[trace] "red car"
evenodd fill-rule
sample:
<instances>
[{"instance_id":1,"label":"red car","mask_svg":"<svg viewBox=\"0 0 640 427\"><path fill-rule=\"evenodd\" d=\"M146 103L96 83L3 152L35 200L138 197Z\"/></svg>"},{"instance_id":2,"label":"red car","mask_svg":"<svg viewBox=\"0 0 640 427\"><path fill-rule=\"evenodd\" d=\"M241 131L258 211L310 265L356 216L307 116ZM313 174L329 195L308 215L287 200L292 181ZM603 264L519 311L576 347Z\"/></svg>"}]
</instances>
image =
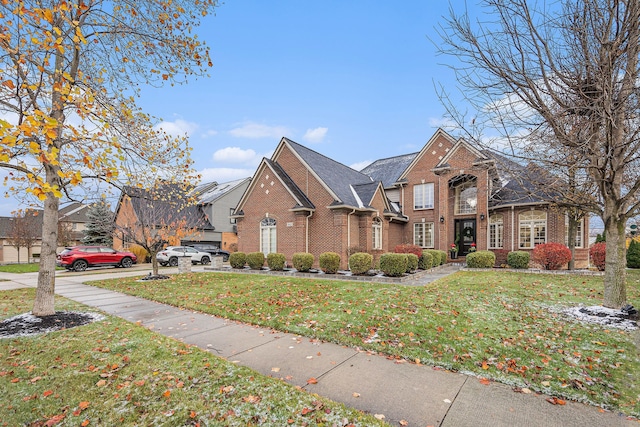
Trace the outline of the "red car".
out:
<instances>
[{"instance_id":1,"label":"red car","mask_svg":"<svg viewBox=\"0 0 640 427\"><path fill-rule=\"evenodd\" d=\"M88 267L99 266L112 266L128 268L132 266L137 260L136 255L130 252L125 252L117 251L109 247L97 246L78 246L66 248L57 256L57 266L64 267L68 270L83 271Z\"/></svg>"}]
</instances>

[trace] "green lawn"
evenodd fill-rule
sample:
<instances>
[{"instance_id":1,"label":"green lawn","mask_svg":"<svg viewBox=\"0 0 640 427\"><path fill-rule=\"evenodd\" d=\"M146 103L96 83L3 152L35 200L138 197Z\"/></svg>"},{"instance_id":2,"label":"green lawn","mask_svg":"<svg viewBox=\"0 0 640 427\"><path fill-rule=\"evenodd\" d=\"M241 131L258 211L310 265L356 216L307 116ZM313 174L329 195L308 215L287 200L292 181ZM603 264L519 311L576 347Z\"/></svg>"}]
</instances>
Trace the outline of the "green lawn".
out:
<instances>
[{"instance_id":1,"label":"green lawn","mask_svg":"<svg viewBox=\"0 0 640 427\"><path fill-rule=\"evenodd\" d=\"M0 272L17 273L24 273L39 272L39 263L30 263L28 264L14 264L0 265Z\"/></svg>"},{"instance_id":2,"label":"green lawn","mask_svg":"<svg viewBox=\"0 0 640 427\"><path fill-rule=\"evenodd\" d=\"M186 308L306 336L370 350L424 364L431 364L488 378L516 386L619 410L629 415L640 416L640 364L638 348L634 342L638 333L579 323L558 312L561 308L580 304L599 305L602 301L602 277L494 272L461 272L423 287L317 280L228 273L207 273L176 275L170 280L141 282L130 279L91 282L96 285ZM640 273L629 272L628 299L636 307L640 306Z\"/></svg>"},{"instance_id":3,"label":"green lawn","mask_svg":"<svg viewBox=\"0 0 640 427\"><path fill-rule=\"evenodd\" d=\"M318 426L342 425L345 419L357 426L382 426L386 424L360 412L320 397L302 391L281 381L263 376L249 369L238 366L210 354L117 318L106 316L105 320L81 327L34 337L0 339L0 426L36 425L85 426L197 426L305 425ZM33 288L0 292L0 319L29 311L34 295ZM60 297L56 299L57 310L91 310L86 307Z\"/></svg>"}]
</instances>

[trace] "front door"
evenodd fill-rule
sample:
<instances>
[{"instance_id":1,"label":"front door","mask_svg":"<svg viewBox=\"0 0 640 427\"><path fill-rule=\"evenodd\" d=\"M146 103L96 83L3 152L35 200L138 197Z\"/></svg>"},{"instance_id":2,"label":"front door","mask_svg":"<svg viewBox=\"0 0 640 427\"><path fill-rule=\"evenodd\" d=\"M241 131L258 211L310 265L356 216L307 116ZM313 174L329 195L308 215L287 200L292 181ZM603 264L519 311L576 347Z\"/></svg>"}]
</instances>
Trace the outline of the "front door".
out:
<instances>
[{"instance_id":1,"label":"front door","mask_svg":"<svg viewBox=\"0 0 640 427\"><path fill-rule=\"evenodd\" d=\"M458 246L458 254L463 256L468 254L473 244L475 245L476 241L476 219L457 219L455 222L455 241Z\"/></svg>"}]
</instances>

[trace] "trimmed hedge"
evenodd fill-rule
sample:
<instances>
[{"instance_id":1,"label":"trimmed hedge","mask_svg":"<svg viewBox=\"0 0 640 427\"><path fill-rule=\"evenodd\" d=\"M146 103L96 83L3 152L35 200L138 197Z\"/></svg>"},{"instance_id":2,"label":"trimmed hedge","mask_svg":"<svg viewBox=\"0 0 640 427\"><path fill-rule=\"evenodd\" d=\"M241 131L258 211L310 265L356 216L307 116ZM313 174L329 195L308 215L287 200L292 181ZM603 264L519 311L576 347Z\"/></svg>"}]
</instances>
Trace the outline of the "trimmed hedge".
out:
<instances>
[{"instance_id":1,"label":"trimmed hedge","mask_svg":"<svg viewBox=\"0 0 640 427\"><path fill-rule=\"evenodd\" d=\"M261 269L264 265L265 261L265 257L263 253L261 252L252 252L247 254L247 263L251 269L257 270Z\"/></svg>"},{"instance_id":2,"label":"trimmed hedge","mask_svg":"<svg viewBox=\"0 0 640 427\"><path fill-rule=\"evenodd\" d=\"M606 246L606 242L602 241L604 242L599 242L592 245L589 251L590 259L594 266L600 271L604 271L605 269Z\"/></svg>"},{"instance_id":3,"label":"trimmed hedge","mask_svg":"<svg viewBox=\"0 0 640 427\"><path fill-rule=\"evenodd\" d=\"M507 264L509 268L518 269L525 269L529 267L530 256L529 252L525 251L512 251L507 254Z\"/></svg>"},{"instance_id":4,"label":"trimmed hedge","mask_svg":"<svg viewBox=\"0 0 640 427\"><path fill-rule=\"evenodd\" d=\"M446 264L448 255L447 251L441 250L436 250L436 251L439 255L439 261L440 261L439 265L443 265Z\"/></svg>"},{"instance_id":5,"label":"trimmed hedge","mask_svg":"<svg viewBox=\"0 0 640 427\"><path fill-rule=\"evenodd\" d=\"M367 273L372 267L373 263L373 256L370 254L362 252L353 254L349 258L349 266L352 274L359 275Z\"/></svg>"},{"instance_id":6,"label":"trimmed hedge","mask_svg":"<svg viewBox=\"0 0 640 427\"><path fill-rule=\"evenodd\" d=\"M313 266L314 258L313 254L300 252L293 254L292 259L293 266L297 271L302 272L308 272L311 268Z\"/></svg>"},{"instance_id":7,"label":"trimmed hedge","mask_svg":"<svg viewBox=\"0 0 640 427\"><path fill-rule=\"evenodd\" d=\"M411 272L415 272L417 270L419 262L419 258L413 253L406 253L407 259L407 264L406 271L407 273Z\"/></svg>"},{"instance_id":8,"label":"trimmed hedge","mask_svg":"<svg viewBox=\"0 0 640 427\"><path fill-rule=\"evenodd\" d=\"M467 268L492 268L495 264L495 255L493 252L486 250L469 253L466 257Z\"/></svg>"},{"instance_id":9,"label":"trimmed hedge","mask_svg":"<svg viewBox=\"0 0 640 427\"><path fill-rule=\"evenodd\" d=\"M557 270L570 261L572 257L571 250L566 246L561 243L548 243L536 245L532 255L533 261L543 266L547 270Z\"/></svg>"},{"instance_id":10,"label":"trimmed hedge","mask_svg":"<svg viewBox=\"0 0 640 427\"><path fill-rule=\"evenodd\" d=\"M284 267L286 262L286 258L284 254L278 253L269 253L266 258L267 264L270 270L276 271L280 271L284 270Z\"/></svg>"},{"instance_id":11,"label":"trimmed hedge","mask_svg":"<svg viewBox=\"0 0 640 427\"><path fill-rule=\"evenodd\" d=\"M408 254L400 253L386 253L381 255L380 260L380 269L386 276L393 277L398 277L404 275L408 268Z\"/></svg>"},{"instance_id":12,"label":"trimmed hedge","mask_svg":"<svg viewBox=\"0 0 640 427\"><path fill-rule=\"evenodd\" d=\"M432 255L432 267L434 267L438 266L442 264L441 255L440 251L433 249L428 249L424 251ZM446 261L446 252L445 254L445 263Z\"/></svg>"},{"instance_id":13,"label":"trimmed hedge","mask_svg":"<svg viewBox=\"0 0 640 427\"><path fill-rule=\"evenodd\" d=\"M426 250L423 250L422 255L419 260L419 268L426 270L431 269L434 265L434 259L433 254Z\"/></svg>"},{"instance_id":14,"label":"trimmed hedge","mask_svg":"<svg viewBox=\"0 0 640 427\"><path fill-rule=\"evenodd\" d=\"M230 254L229 258L229 262L232 268L241 269L245 266L247 258L246 253L242 252L234 252Z\"/></svg>"},{"instance_id":15,"label":"trimmed hedge","mask_svg":"<svg viewBox=\"0 0 640 427\"><path fill-rule=\"evenodd\" d=\"M323 252L319 257L319 266L322 271L327 274L334 274L338 271L340 264L340 259L341 261L340 255L334 252Z\"/></svg>"}]
</instances>

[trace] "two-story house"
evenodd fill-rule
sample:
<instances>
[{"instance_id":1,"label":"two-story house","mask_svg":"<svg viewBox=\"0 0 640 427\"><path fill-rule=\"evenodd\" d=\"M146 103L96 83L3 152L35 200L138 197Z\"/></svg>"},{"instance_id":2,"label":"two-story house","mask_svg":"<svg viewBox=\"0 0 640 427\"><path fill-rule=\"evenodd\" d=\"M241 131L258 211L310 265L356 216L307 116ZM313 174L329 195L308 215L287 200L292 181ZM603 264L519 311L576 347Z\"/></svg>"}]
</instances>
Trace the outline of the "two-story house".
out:
<instances>
[{"instance_id":1,"label":"two-story house","mask_svg":"<svg viewBox=\"0 0 640 427\"><path fill-rule=\"evenodd\" d=\"M289 261L295 252L309 252L318 257L322 252L331 251L341 255L342 267L346 268L348 256L355 251L364 251L376 254L393 251L396 245L406 243L448 251L454 243L463 257L471 248L495 250L499 261L503 261L507 252L517 250L532 250L536 244L548 242L566 243L566 217L552 202L538 195L518 174L518 169L496 157L482 151L461 139L457 140L439 129L419 152L376 161L361 171L357 171L286 138L282 138L270 159L263 159L235 211L239 241L238 250L245 252L283 252ZM588 258L587 240L588 218L580 223L576 240L576 266L586 266Z\"/></svg>"}]
</instances>

